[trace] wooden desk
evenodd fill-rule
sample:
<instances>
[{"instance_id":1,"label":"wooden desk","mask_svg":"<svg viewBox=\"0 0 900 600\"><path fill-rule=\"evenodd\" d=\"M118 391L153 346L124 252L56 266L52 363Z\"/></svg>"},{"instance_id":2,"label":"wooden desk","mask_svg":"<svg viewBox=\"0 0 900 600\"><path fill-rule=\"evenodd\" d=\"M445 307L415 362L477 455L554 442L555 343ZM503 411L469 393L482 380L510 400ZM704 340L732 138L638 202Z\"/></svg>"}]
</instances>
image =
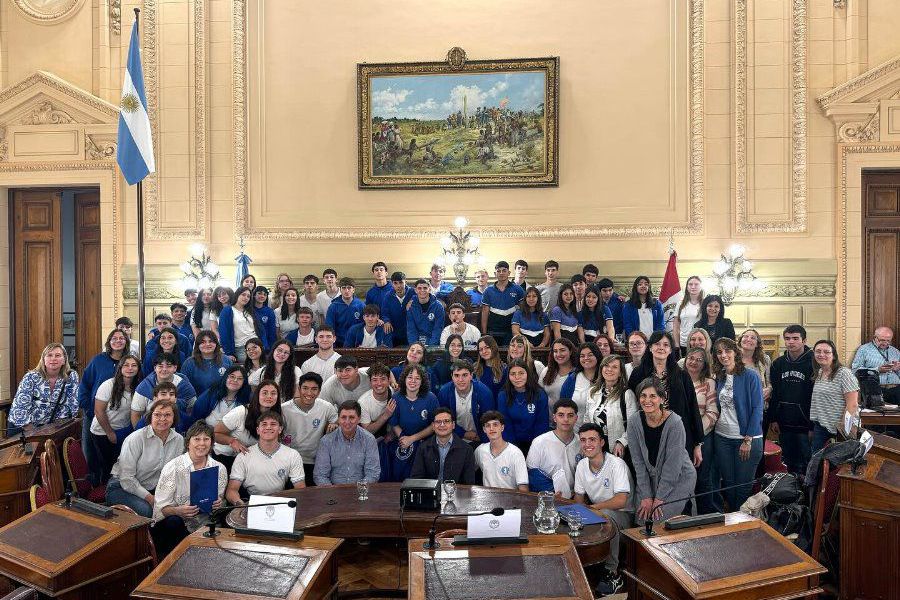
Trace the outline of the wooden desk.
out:
<instances>
[{"instance_id":1,"label":"wooden desk","mask_svg":"<svg viewBox=\"0 0 900 600\"><path fill-rule=\"evenodd\" d=\"M152 560L148 529L149 519L118 511L109 519L101 519L55 504L49 504L0 529L0 573L12 579L33 587L46 596L71 600L103 596L115 598L125 597L152 568Z\"/></svg>"},{"instance_id":2,"label":"wooden desk","mask_svg":"<svg viewBox=\"0 0 900 600\"><path fill-rule=\"evenodd\" d=\"M297 542L235 535L234 531L224 530L216 539L204 538L202 529L184 539L132 593L132 597L159 600L194 599L215 600L228 599L269 600L283 598L293 600L331 598L337 589L337 570L334 552L343 540L308 536Z\"/></svg>"},{"instance_id":3,"label":"wooden desk","mask_svg":"<svg viewBox=\"0 0 900 600\"><path fill-rule=\"evenodd\" d=\"M900 568L900 464L871 452L867 456L867 464L859 470L858 475L853 475L849 466L842 467L838 474L840 481L840 569L841 598L897 600L900 596L900 578L896 577Z\"/></svg>"},{"instance_id":4,"label":"wooden desk","mask_svg":"<svg viewBox=\"0 0 900 600\"><path fill-rule=\"evenodd\" d=\"M312 534L348 538L369 538L382 537L405 538L426 536L436 512L404 511L402 525L400 519L400 483L379 483L369 485L369 501L358 502L355 484L324 487L314 487L280 492L274 495L294 498L298 502L295 528ZM522 531L527 535L537 534L531 517L537 506L537 494L476 486L458 485L452 509L457 513L488 511L496 507L522 509ZM582 563L588 565L599 563L608 556L609 543L615 532L613 524L605 523L586 527L574 544ZM447 516L438 521L442 530L466 526L466 516L453 517ZM227 516L230 526L244 526L246 519L245 510L237 509ZM571 504L570 500L556 500L560 504Z\"/></svg>"},{"instance_id":5,"label":"wooden desk","mask_svg":"<svg viewBox=\"0 0 900 600\"><path fill-rule=\"evenodd\" d=\"M655 537L646 538L641 527L622 532L626 548L626 587L630 600L644 600L710 598L736 600L790 599L804 597L822 591L818 586L818 575L827 570L760 520L741 513L729 513L724 523L677 531L666 531L660 526Z\"/></svg>"},{"instance_id":6,"label":"wooden desk","mask_svg":"<svg viewBox=\"0 0 900 600\"><path fill-rule=\"evenodd\" d=\"M39 466L39 453L35 448L35 444L27 444L33 451L31 455L27 454L20 443L0 450L0 527L5 525L28 513L30 509L30 501L29 494L31 485L35 482Z\"/></svg>"},{"instance_id":7,"label":"wooden desk","mask_svg":"<svg viewBox=\"0 0 900 600\"><path fill-rule=\"evenodd\" d=\"M442 549L427 551L422 549L424 539L409 540L409 599L415 600L462 600L487 598L503 600L539 598L568 599L592 599L593 595L570 538L566 535L537 535L529 537L529 544L517 545L450 547L448 542Z\"/></svg>"},{"instance_id":8,"label":"wooden desk","mask_svg":"<svg viewBox=\"0 0 900 600\"><path fill-rule=\"evenodd\" d=\"M26 442L34 443L36 448L35 452L43 451L43 445L46 440L52 438L61 452L65 438L70 437L81 440L81 418L70 418L56 421L52 423L37 427L27 426L24 430L26 437ZM0 440L0 449L10 447L20 443L20 436L14 436Z\"/></svg>"},{"instance_id":9,"label":"wooden desk","mask_svg":"<svg viewBox=\"0 0 900 600\"><path fill-rule=\"evenodd\" d=\"M883 427L900 425L900 411L876 412L860 411L861 424L865 427Z\"/></svg>"},{"instance_id":10,"label":"wooden desk","mask_svg":"<svg viewBox=\"0 0 900 600\"><path fill-rule=\"evenodd\" d=\"M869 453L893 460L895 462L900 463L900 439L883 434L871 432L874 440L873 446Z\"/></svg>"}]
</instances>

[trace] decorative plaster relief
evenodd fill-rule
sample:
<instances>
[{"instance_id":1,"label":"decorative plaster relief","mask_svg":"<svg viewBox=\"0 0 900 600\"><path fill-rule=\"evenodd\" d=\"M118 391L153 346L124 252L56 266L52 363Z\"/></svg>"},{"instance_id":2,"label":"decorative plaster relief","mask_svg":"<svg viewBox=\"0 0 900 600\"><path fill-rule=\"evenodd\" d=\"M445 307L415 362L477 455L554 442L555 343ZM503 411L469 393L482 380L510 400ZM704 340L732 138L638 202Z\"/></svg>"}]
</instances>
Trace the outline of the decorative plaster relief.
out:
<instances>
[{"instance_id":1,"label":"decorative plaster relief","mask_svg":"<svg viewBox=\"0 0 900 600\"><path fill-rule=\"evenodd\" d=\"M85 0L13 0L13 3L26 18L34 22L42 24L51 24L65 20L72 16L80 9Z\"/></svg>"}]
</instances>

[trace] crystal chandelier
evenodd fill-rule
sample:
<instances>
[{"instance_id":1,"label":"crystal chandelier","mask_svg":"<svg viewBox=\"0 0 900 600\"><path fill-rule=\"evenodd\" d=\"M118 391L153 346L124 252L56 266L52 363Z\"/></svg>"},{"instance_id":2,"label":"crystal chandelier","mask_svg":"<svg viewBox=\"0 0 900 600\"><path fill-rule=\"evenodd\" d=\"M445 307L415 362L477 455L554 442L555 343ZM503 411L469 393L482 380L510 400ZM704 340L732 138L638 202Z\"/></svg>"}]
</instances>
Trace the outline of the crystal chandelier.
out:
<instances>
[{"instance_id":1,"label":"crystal chandelier","mask_svg":"<svg viewBox=\"0 0 900 600\"><path fill-rule=\"evenodd\" d=\"M181 263L180 268L184 275L181 280L182 289L193 289L214 288L219 284L221 277L220 268L213 262L208 254L205 246L196 242L190 248L191 255L188 261Z\"/></svg>"},{"instance_id":2,"label":"crystal chandelier","mask_svg":"<svg viewBox=\"0 0 900 600\"><path fill-rule=\"evenodd\" d=\"M721 254L721 258L713 266L713 277L717 290L725 305L730 305L738 294L753 291L759 291L765 288L766 284L752 273L753 264L743 256L746 249L738 244L732 244L725 253Z\"/></svg>"},{"instance_id":3,"label":"crystal chandelier","mask_svg":"<svg viewBox=\"0 0 900 600\"><path fill-rule=\"evenodd\" d=\"M480 239L464 229L469 225L469 220L462 216L458 216L454 221L455 231L451 231L441 238L442 253L435 259L435 264L452 268L458 285L463 286L466 280L469 267L474 264L480 267L484 265L484 258L479 252Z\"/></svg>"}]
</instances>

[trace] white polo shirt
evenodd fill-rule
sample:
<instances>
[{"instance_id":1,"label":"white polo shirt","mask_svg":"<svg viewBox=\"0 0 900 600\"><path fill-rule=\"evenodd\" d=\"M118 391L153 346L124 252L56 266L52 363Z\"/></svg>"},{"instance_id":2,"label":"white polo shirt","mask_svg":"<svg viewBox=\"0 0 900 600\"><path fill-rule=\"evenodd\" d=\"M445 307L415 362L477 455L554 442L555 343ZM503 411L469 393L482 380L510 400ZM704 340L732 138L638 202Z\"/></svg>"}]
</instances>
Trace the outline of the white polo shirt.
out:
<instances>
[{"instance_id":1,"label":"white polo shirt","mask_svg":"<svg viewBox=\"0 0 900 600\"><path fill-rule=\"evenodd\" d=\"M234 408L222 417L221 422L231 433L231 436L237 439L243 444L248 447L255 445L258 441L244 426L248 408L244 404ZM216 449L217 453L230 456L234 456L237 453L228 445L217 444Z\"/></svg>"},{"instance_id":2,"label":"white polo shirt","mask_svg":"<svg viewBox=\"0 0 900 600\"><path fill-rule=\"evenodd\" d=\"M284 436L290 436L289 446L300 453L304 463L310 465L314 464L316 454L320 439L325 433L326 428L329 423L336 423L338 415L337 410L330 402L317 398L309 411L304 411L292 400L286 402L281 405L283 416L285 420Z\"/></svg>"},{"instance_id":3,"label":"white polo shirt","mask_svg":"<svg viewBox=\"0 0 900 600\"><path fill-rule=\"evenodd\" d=\"M323 385L320 394L320 398L324 399L338 407L343 403L347 401L358 401L367 391L371 390L368 374L361 369L358 371L359 379L359 383L352 389L346 388L339 380L336 374L333 375L326 380Z\"/></svg>"},{"instance_id":4,"label":"white polo shirt","mask_svg":"<svg viewBox=\"0 0 900 600\"><path fill-rule=\"evenodd\" d=\"M538 468L553 480L555 491L560 493L564 498L571 498L575 467L581 458L580 451L580 443L577 435L567 444L563 443L552 430L534 438L526 460L528 468Z\"/></svg>"},{"instance_id":5,"label":"white polo shirt","mask_svg":"<svg viewBox=\"0 0 900 600\"><path fill-rule=\"evenodd\" d=\"M592 503L599 503L610 499L620 493L631 494L631 485L628 467L624 460L607 452L604 455L604 462L599 471L595 472L591 469L588 458L583 458L576 467L574 488L575 494L586 494Z\"/></svg>"},{"instance_id":6,"label":"white polo shirt","mask_svg":"<svg viewBox=\"0 0 900 600\"><path fill-rule=\"evenodd\" d=\"M479 444L475 451L475 457L476 463L482 472L483 486L508 489L517 489L517 485L527 485L529 481L525 457L519 448L509 442L500 455L494 456L491 451L489 443Z\"/></svg>"},{"instance_id":7,"label":"white polo shirt","mask_svg":"<svg viewBox=\"0 0 900 600\"><path fill-rule=\"evenodd\" d=\"M300 454L295 450L280 443L275 452L270 455L262 451L258 445L251 447L248 453L238 454L231 469L230 479L238 481L252 494L270 494L284 490L286 481L289 477L293 484L304 480L305 476L303 463Z\"/></svg>"},{"instance_id":8,"label":"white polo shirt","mask_svg":"<svg viewBox=\"0 0 900 600\"><path fill-rule=\"evenodd\" d=\"M334 352L327 360L323 360L316 355L311 356L310 358L303 362L300 368L302 374L310 372L318 373L322 377L323 382L327 380L335 374L335 364L340 357L340 353Z\"/></svg>"}]
</instances>

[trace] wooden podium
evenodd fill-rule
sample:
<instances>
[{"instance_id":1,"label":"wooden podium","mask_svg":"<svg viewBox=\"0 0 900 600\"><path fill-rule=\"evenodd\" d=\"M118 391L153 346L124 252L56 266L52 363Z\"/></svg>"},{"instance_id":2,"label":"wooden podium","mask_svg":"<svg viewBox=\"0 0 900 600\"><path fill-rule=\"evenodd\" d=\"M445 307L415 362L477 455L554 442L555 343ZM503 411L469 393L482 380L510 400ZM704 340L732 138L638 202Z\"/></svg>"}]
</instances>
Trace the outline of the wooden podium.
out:
<instances>
[{"instance_id":1,"label":"wooden podium","mask_svg":"<svg viewBox=\"0 0 900 600\"><path fill-rule=\"evenodd\" d=\"M792 599L809 596L822 591L818 586L818 575L827 570L760 520L741 513L729 513L724 523L676 531L666 531L660 523L655 537L646 538L641 527L622 531L626 549L626 587L630 600L649 600L709 598L736 600Z\"/></svg>"},{"instance_id":2,"label":"wooden podium","mask_svg":"<svg viewBox=\"0 0 900 600\"><path fill-rule=\"evenodd\" d=\"M35 452L42 451L44 442L48 439L53 439L57 447L61 449L64 441L69 436L81 440L81 418L73 417L56 421L42 426L34 427L29 425L24 428L26 442L34 444ZM18 435L0 440L0 448L6 448L22 444Z\"/></svg>"},{"instance_id":3,"label":"wooden podium","mask_svg":"<svg viewBox=\"0 0 900 600\"><path fill-rule=\"evenodd\" d=\"M900 569L900 552L898 542L900 538L900 464L870 451L867 456L867 464L854 475L848 466L842 467L838 474L840 481L840 576L841 598L894 600L900 599L900 579L896 576Z\"/></svg>"},{"instance_id":4,"label":"wooden podium","mask_svg":"<svg viewBox=\"0 0 900 600\"><path fill-rule=\"evenodd\" d=\"M871 432L874 440L872 449L870 451L871 454L880 456L891 459L892 461L900 463L900 439L883 434Z\"/></svg>"},{"instance_id":5,"label":"wooden podium","mask_svg":"<svg viewBox=\"0 0 900 600\"><path fill-rule=\"evenodd\" d=\"M98 518L54 503L45 506L0 529L0 574L30 586L47 596L69 600L100 597L125 597L153 566L148 529L149 519L118 511L109 519Z\"/></svg>"},{"instance_id":6,"label":"wooden podium","mask_svg":"<svg viewBox=\"0 0 900 600\"><path fill-rule=\"evenodd\" d=\"M499 600L514 600L538 598L569 599L593 599L592 593L572 542L567 535L535 535L529 537L529 543L520 545L478 546L453 547L448 539L440 540L442 547L434 551L423 549L424 539L409 540L409 600L474 600L484 598Z\"/></svg>"},{"instance_id":7,"label":"wooden podium","mask_svg":"<svg viewBox=\"0 0 900 600\"><path fill-rule=\"evenodd\" d=\"M162 600L198 599L213 600L270 600L281 598L293 600L329 598L334 596L337 588L337 568L334 552L341 543L340 539L306 536L298 542L236 535L233 530L222 530L216 538L203 537L203 530L199 530L184 540L132 593L132 597Z\"/></svg>"},{"instance_id":8,"label":"wooden podium","mask_svg":"<svg viewBox=\"0 0 900 600\"><path fill-rule=\"evenodd\" d=\"M34 450L31 454L26 454L21 444L0 449L0 527L5 525L28 513L30 509L29 491L36 478L39 462L39 453L33 443L28 446Z\"/></svg>"}]
</instances>

